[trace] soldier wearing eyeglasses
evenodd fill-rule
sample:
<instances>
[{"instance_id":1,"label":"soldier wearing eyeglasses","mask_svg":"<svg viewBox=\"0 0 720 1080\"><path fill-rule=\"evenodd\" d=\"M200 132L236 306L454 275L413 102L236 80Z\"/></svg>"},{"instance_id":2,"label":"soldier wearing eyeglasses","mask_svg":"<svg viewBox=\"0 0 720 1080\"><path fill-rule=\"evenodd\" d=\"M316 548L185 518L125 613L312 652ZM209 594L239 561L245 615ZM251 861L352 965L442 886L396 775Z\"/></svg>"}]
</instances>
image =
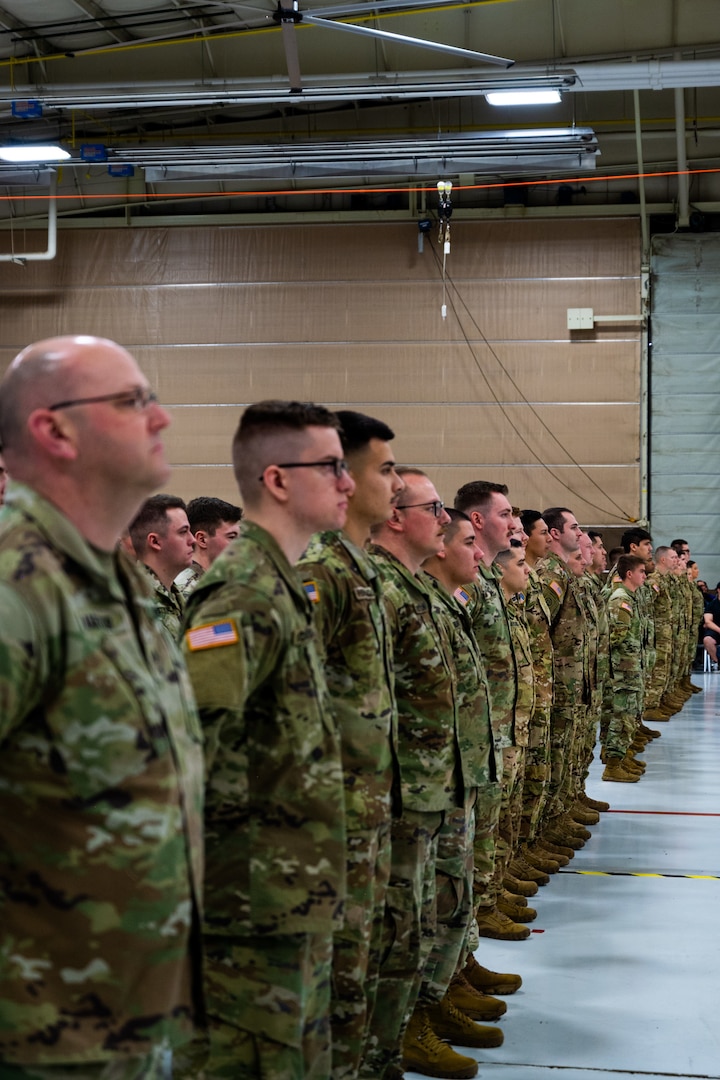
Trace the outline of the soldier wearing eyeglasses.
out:
<instances>
[{"instance_id":1,"label":"soldier wearing eyeglasses","mask_svg":"<svg viewBox=\"0 0 720 1080\"><path fill-rule=\"evenodd\" d=\"M116 551L116 541L144 499L169 476L160 434L169 422L133 358L114 342L88 337L64 337L32 345L14 360L0 385L0 433L13 483L0 519L0 591L3 614L0 649L0 1074L6 1080L80 1077L84 1080L158 1080L169 1075L171 1052L192 1037L194 1022L202 1017L199 918L202 877L202 738L181 653L154 623L151 594L136 566Z\"/></svg>"},{"instance_id":2,"label":"soldier wearing eyeglasses","mask_svg":"<svg viewBox=\"0 0 720 1080\"><path fill-rule=\"evenodd\" d=\"M339 742L317 646L312 599L294 568L314 532L342 528L354 486L344 461L336 417L324 407L296 402L265 401L247 408L233 441L234 470L245 508L239 536L215 561L188 598L184 644L205 735L207 780L205 829L207 856L205 920L206 984L210 1022L206 1077L325 1080L330 1074L330 1004L333 931L341 925L345 892L345 839L343 780ZM205 1052L199 1047L186 1075L196 1077Z\"/></svg>"}]
</instances>

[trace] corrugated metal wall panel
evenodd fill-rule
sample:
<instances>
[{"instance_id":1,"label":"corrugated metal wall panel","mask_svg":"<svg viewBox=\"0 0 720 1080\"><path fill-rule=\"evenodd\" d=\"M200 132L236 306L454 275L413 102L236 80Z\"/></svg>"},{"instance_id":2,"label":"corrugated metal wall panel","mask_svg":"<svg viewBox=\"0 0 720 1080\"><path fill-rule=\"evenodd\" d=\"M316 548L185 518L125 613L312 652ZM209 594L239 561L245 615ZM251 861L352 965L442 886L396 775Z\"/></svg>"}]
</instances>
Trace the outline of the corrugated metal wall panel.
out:
<instances>
[{"instance_id":1,"label":"corrugated metal wall panel","mask_svg":"<svg viewBox=\"0 0 720 1080\"><path fill-rule=\"evenodd\" d=\"M652 533L656 545L680 537L687 539L701 576L711 584L720 579L720 537L717 532L720 509L720 480L718 476L718 454L720 450L720 251L720 235L689 235L655 236L652 257L652 339L650 385L650 512Z\"/></svg>"}]
</instances>

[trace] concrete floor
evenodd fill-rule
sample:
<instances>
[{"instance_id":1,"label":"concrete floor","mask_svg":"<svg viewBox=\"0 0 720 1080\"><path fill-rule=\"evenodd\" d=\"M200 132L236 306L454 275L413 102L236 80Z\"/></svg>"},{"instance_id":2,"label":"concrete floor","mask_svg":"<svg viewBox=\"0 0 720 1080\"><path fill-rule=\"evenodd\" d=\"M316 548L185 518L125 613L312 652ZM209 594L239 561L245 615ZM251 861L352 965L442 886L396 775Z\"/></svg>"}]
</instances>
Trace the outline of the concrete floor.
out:
<instances>
[{"instance_id":1,"label":"concrete floor","mask_svg":"<svg viewBox=\"0 0 720 1080\"><path fill-rule=\"evenodd\" d=\"M611 802L583 850L529 902L539 910L527 941L506 943L483 939L477 960L494 970L519 972L524 979L520 992L505 999L509 1010L499 1023L506 1039L498 1050L456 1049L481 1063L479 1075L492 1080L593 1080L613 1076L720 1078L720 934L714 922L720 911L720 672L692 677L706 692L694 696L670 722L649 725L663 732L646 750L647 772L637 785L602 783L600 762L594 762L587 788L588 795ZM406 1080L420 1080L418 1073L406 1073Z\"/></svg>"}]
</instances>

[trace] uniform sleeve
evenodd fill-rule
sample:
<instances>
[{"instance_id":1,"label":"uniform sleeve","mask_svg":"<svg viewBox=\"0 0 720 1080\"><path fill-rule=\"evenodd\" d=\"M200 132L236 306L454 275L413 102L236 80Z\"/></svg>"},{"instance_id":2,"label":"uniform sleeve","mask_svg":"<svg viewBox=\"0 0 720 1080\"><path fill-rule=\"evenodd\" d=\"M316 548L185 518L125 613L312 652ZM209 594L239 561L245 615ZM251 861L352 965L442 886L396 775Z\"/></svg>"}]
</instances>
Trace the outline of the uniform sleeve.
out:
<instances>
[{"instance_id":1,"label":"uniform sleeve","mask_svg":"<svg viewBox=\"0 0 720 1080\"><path fill-rule=\"evenodd\" d=\"M30 608L26 605L12 588L0 583L0 604L3 612L2 627L0 634L0 744L42 700L49 666L47 644L40 632Z\"/></svg>"},{"instance_id":2,"label":"uniform sleeve","mask_svg":"<svg viewBox=\"0 0 720 1080\"><path fill-rule=\"evenodd\" d=\"M245 705L249 694L271 672L276 661L278 637L277 618L275 611L254 612L241 605L233 591L221 589L199 603L190 603L181 644L194 691L206 742L206 768L211 769L219 746L230 734L233 740L242 736ZM205 637L193 633L201 628Z\"/></svg>"},{"instance_id":3,"label":"uniform sleeve","mask_svg":"<svg viewBox=\"0 0 720 1080\"><path fill-rule=\"evenodd\" d=\"M323 564L303 562L296 567L297 571L306 593L312 601L314 620L323 651L326 652L328 644L332 641L346 621L348 608L347 585L344 575Z\"/></svg>"}]
</instances>

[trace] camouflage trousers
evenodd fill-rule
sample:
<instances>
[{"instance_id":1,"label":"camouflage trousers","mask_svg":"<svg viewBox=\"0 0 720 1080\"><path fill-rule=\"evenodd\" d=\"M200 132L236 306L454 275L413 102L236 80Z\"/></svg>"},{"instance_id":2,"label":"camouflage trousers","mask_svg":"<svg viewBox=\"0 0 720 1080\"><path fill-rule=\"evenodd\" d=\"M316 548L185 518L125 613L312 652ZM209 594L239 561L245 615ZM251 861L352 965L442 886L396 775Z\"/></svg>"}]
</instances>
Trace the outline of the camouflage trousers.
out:
<instances>
[{"instance_id":1,"label":"camouflage trousers","mask_svg":"<svg viewBox=\"0 0 720 1080\"><path fill-rule=\"evenodd\" d=\"M496 839L494 881L495 887L499 891L508 866L516 854L519 846L520 826L522 811L522 795L525 765L525 746L512 746L502 749L503 761L502 794Z\"/></svg>"},{"instance_id":2,"label":"camouflage trousers","mask_svg":"<svg viewBox=\"0 0 720 1080\"><path fill-rule=\"evenodd\" d=\"M656 634L656 662L652 674L646 684L644 709L654 709L658 707L662 697L669 685L672 667L673 640L670 633L664 630L671 631L669 626L661 632Z\"/></svg>"},{"instance_id":3,"label":"camouflage trousers","mask_svg":"<svg viewBox=\"0 0 720 1080\"><path fill-rule=\"evenodd\" d=\"M576 709L571 706L554 706L551 712L550 733L550 773L548 781L545 820L547 824L565 812L564 800L568 791L570 767L570 756L575 739L577 722Z\"/></svg>"},{"instance_id":4,"label":"camouflage trousers","mask_svg":"<svg viewBox=\"0 0 720 1080\"><path fill-rule=\"evenodd\" d=\"M522 811L520 825L520 842L530 842L536 838L545 805L550 771L550 704L540 707L536 704L529 734L529 743L526 749L524 779L522 794Z\"/></svg>"},{"instance_id":5,"label":"camouflage trousers","mask_svg":"<svg viewBox=\"0 0 720 1080\"><path fill-rule=\"evenodd\" d=\"M332 950L331 934L307 935L297 934L262 938L206 937L205 985L208 1019L207 1059L203 1069L199 1053L191 1070L184 1068L182 1074L194 1080L328 1080L331 1067L331 1042L329 1018Z\"/></svg>"},{"instance_id":6,"label":"camouflage trousers","mask_svg":"<svg viewBox=\"0 0 720 1080\"><path fill-rule=\"evenodd\" d=\"M438 838L444 819L444 813L406 810L400 818L393 821L391 829L391 865L384 916L381 961L376 1003L370 1022L364 1055L358 1076L364 1080L379 1080L386 1075L393 1075L401 1065L401 1049L404 1032L417 999L423 970L434 941L436 920L435 877Z\"/></svg>"},{"instance_id":7,"label":"camouflage trousers","mask_svg":"<svg viewBox=\"0 0 720 1080\"><path fill-rule=\"evenodd\" d=\"M493 781L478 789L475 812L474 862L473 873L473 899L474 907L493 907L496 901L497 892L494 880L496 839L502 792L502 787L500 781Z\"/></svg>"},{"instance_id":8,"label":"camouflage trousers","mask_svg":"<svg viewBox=\"0 0 720 1080\"><path fill-rule=\"evenodd\" d=\"M47 1065L16 1065L0 1062L0 1080L173 1080L172 1051L159 1047L148 1055L136 1056L121 1055L108 1062L73 1065L69 1064Z\"/></svg>"},{"instance_id":9,"label":"camouflage trousers","mask_svg":"<svg viewBox=\"0 0 720 1080\"><path fill-rule=\"evenodd\" d=\"M430 955L425 965L418 1001L423 1004L434 1004L442 1000L454 974L461 956L465 964L467 933L473 910L472 895L474 854L475 810L478 789L474 789L466 796L464 806L446 813L438 837L436 872L436 934Z\"/></svg>"},{"instance_id":10,"label":"camouflage trousers","mask_svg":"<svg viewBox=\"0 0 720 1080\"><path fill-rule=\"evenodd\" d=\"M391 827L390 820L371 830L347 832L347 890L344 925L333 937L331 1026L332 1036L332 1080L351 1080L357 1075L376 999L382 947L385 900L391 865Z\"/></svg>"},{"instance_id":11,"label":"camouflage trousers","mask_svg":"<svg viewBox=\"0 0 720 1080\"><path fill-rule=\"evenodd\" d=\"M624 758L633 739L641 718L643 706L643 697L641 692L622 690L615 690L614 695L614 710L610 722L605 747L608 756Z\"/></svg>"}]
</instances>

